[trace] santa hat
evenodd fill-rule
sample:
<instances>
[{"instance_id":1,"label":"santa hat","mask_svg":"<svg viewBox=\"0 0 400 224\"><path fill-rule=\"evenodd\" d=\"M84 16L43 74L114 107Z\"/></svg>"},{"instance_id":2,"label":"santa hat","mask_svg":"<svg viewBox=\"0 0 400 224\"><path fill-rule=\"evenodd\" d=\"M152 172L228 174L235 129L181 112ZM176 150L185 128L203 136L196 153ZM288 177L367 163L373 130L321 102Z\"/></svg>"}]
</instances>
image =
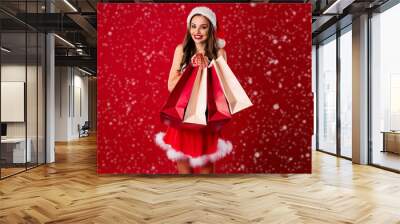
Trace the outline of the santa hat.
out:
<instances>
[{"instance_id":1,"label":"santa hat","mask_svg":"<svg viewBox=\"0 0 400 224\"><path fill-rule=\"evenodd\" d=\"M221 30L217 29L217 23L216 14L210 9L208 7L200 6L201 7L197 7L193 8L187 18L187 24L188 28L190 26L190 22L193 16L199 14L204 16L209 19L214 28L217 32L218 35L216 36L220 36L220 31ZM217 37L217 45L219 48L223 48L224 47L226 43L225 40Z\"/></svg>"}]
</instances>

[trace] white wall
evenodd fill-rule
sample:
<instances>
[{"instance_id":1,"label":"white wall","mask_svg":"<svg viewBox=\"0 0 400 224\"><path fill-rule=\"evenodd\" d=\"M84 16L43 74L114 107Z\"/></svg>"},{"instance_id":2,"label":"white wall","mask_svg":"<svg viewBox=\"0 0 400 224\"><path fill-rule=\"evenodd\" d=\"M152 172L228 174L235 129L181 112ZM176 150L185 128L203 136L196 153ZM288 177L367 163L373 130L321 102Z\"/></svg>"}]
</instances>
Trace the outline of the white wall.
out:
<instances>
[{"instance_id":1,"label":"white wall","mask_svg":"<svg viewBox=\"0 0 400 224\"><path fill-rule=\"evenodd\" d=\"M83 125L85 121L88 121L88 78L87 76L83 77L80 72L76 75L77 70L75 70L74 80L75 92L74 91L75 97L74 95L75 104L74 111L75 109L74 117L72 125L73 129L72 130L72 135L76 137L78 137L78 130L77 128L78 124ZM78 110L81 109L81 112ZM79 97L80 94L80 99ZM80 100L80 105L79 103Z\"/></svg>"},{"instance_id":2,"label":"white wall","mask_svg":"<svg viewBox=\"0 0 400 224\"><path fill-rule=\"evenodd\" d=\"M56 67L55 110L55 122L56 124L55 141L67 141L79 138L78 128L78 124L83 125L88 119L88 78L81 72L75 68L69 67ZM80 110L80 105L81 107L81 113Z\"/></svg>"},{"instance_id":3,"label":"white wall","mask_svg":"<svg viewBox=\"0 0 400 224\"><path fill-rule=\"evenodd\" d=\"M25 78L26 74L26 68L28 73L29 85L35 86L36 82L30 75L36 75L36 66L29 66L25 67L25 65L13 64L3 64L1 67L1 81L11 81L26 82ZM29 108L27 108L27 118L29 123L28 126L28 137L30 137L29 134L34 132L36 137L36 123L37 117L36 113L32 113L32 111L36 111L37 102L36 101L36 88L27 88L27 98L28 96L27 103ZM7 137L25 137L25 122L7 122ZM7 108L1 108L1 110L7 110ZM31 124L31 122L35 122L35 124Z\"/></svg>"},{"instance_id":4,"label":"white wall","mask_svg":"<svg viewBox=\"0 0 400 224\"><path fill-rule=\"evenodd\" d=\"M55 141L68 141L68 131L69 127L68 122L69 113L68 108L69 110L69 104L68 102L69 98L68 94L69 90L69 86L70 80L68 67L56 67L55 70Z\"/></svg>"},{"instance_id":5,"label":"white wall","mask_svg":"<svg viewBox=\"0 0 400 224\"><path fill-rule=\"evenodd\" d=\"M25 73L26 75L25 67L25 63L24 65L12 64L3 64L1 67L1 81L18 81L25 82ZM7 136L10 137L25 137L25 123L23 122L10 122L12 123L7 123ZM1 108L1 110L5 110L8 108Z\"/></svg>"}]
</instances>

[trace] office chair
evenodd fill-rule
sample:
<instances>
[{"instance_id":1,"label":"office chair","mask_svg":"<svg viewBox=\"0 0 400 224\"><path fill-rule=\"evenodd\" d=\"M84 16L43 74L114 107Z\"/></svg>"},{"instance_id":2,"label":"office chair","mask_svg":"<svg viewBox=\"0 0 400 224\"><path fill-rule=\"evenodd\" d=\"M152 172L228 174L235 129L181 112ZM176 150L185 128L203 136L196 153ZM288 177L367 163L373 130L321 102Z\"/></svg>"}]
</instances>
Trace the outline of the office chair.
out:
<instances>
[{"instance_id":1,"label":"office chair","mask_svg":"<svg viewBox=\"0 0 400 224\"><path fill-rule=\"evenodd\" d=\"M81 128L79 124L78 126L79 132L79 138L81 137L85 137L89 136L89 130L90 128L89 121L85 121L84 125Z\"/></svg>"}]
</instances>

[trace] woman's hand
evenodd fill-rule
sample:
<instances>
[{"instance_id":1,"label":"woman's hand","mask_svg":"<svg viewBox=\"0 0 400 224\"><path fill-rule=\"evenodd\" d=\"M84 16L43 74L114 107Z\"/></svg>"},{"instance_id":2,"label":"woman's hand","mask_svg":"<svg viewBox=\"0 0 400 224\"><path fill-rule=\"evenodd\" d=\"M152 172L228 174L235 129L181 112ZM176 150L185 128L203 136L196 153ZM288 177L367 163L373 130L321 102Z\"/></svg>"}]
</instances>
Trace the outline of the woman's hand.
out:
<instances>
[{"instance_id":1,"label":"woman's hand","mask_svg":"<svg viewBox=\"0 0 400 224\"><path fill-rule=\"evenodd\" d=\"M194 57L191 58L191 62L195 67L199 66L200 68L201 69L202 69L207 67L209 63L209 59L204 55L200 53L198 53L192 56Z\"/></svg>"}]
</instances>

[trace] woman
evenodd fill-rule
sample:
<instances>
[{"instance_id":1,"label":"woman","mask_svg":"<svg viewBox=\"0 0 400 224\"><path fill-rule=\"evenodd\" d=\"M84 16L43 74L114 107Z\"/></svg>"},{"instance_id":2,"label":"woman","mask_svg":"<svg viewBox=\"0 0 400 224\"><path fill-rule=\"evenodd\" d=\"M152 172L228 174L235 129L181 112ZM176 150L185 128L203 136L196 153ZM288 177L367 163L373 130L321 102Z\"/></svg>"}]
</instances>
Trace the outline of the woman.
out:
<instances>
[{"instance_id":1,"label":"woman","mask_svg":"<svg viewBox=\"0 0 400 224\"><path fill-rule=\"evenodd\" d=\"M198 167L201 174L208 174L214 172L215 161L225 156L231 152L232 148L232 144L228 141L222 140L220 131L214 131L206 127L199 130L195 130L180 128L168 127L167 132L157 134L156 139L157 144L166 151L169 159L176 161L178 170L180 174L190 174L194 172L193 168ZM191 12L187 18L187 31L183 43L178 45L175 50L173 61L168 80L168 90L171 92L180 78L186 66L190 63L194 66L199 66L200 69L205 68L211 60L221 56L226 60L226 53L223 47L225 43L222 39L217 39L216 34L216 17L214 12L210 9L206 7L196 7Z\"/></svg>"}]
</instances>

